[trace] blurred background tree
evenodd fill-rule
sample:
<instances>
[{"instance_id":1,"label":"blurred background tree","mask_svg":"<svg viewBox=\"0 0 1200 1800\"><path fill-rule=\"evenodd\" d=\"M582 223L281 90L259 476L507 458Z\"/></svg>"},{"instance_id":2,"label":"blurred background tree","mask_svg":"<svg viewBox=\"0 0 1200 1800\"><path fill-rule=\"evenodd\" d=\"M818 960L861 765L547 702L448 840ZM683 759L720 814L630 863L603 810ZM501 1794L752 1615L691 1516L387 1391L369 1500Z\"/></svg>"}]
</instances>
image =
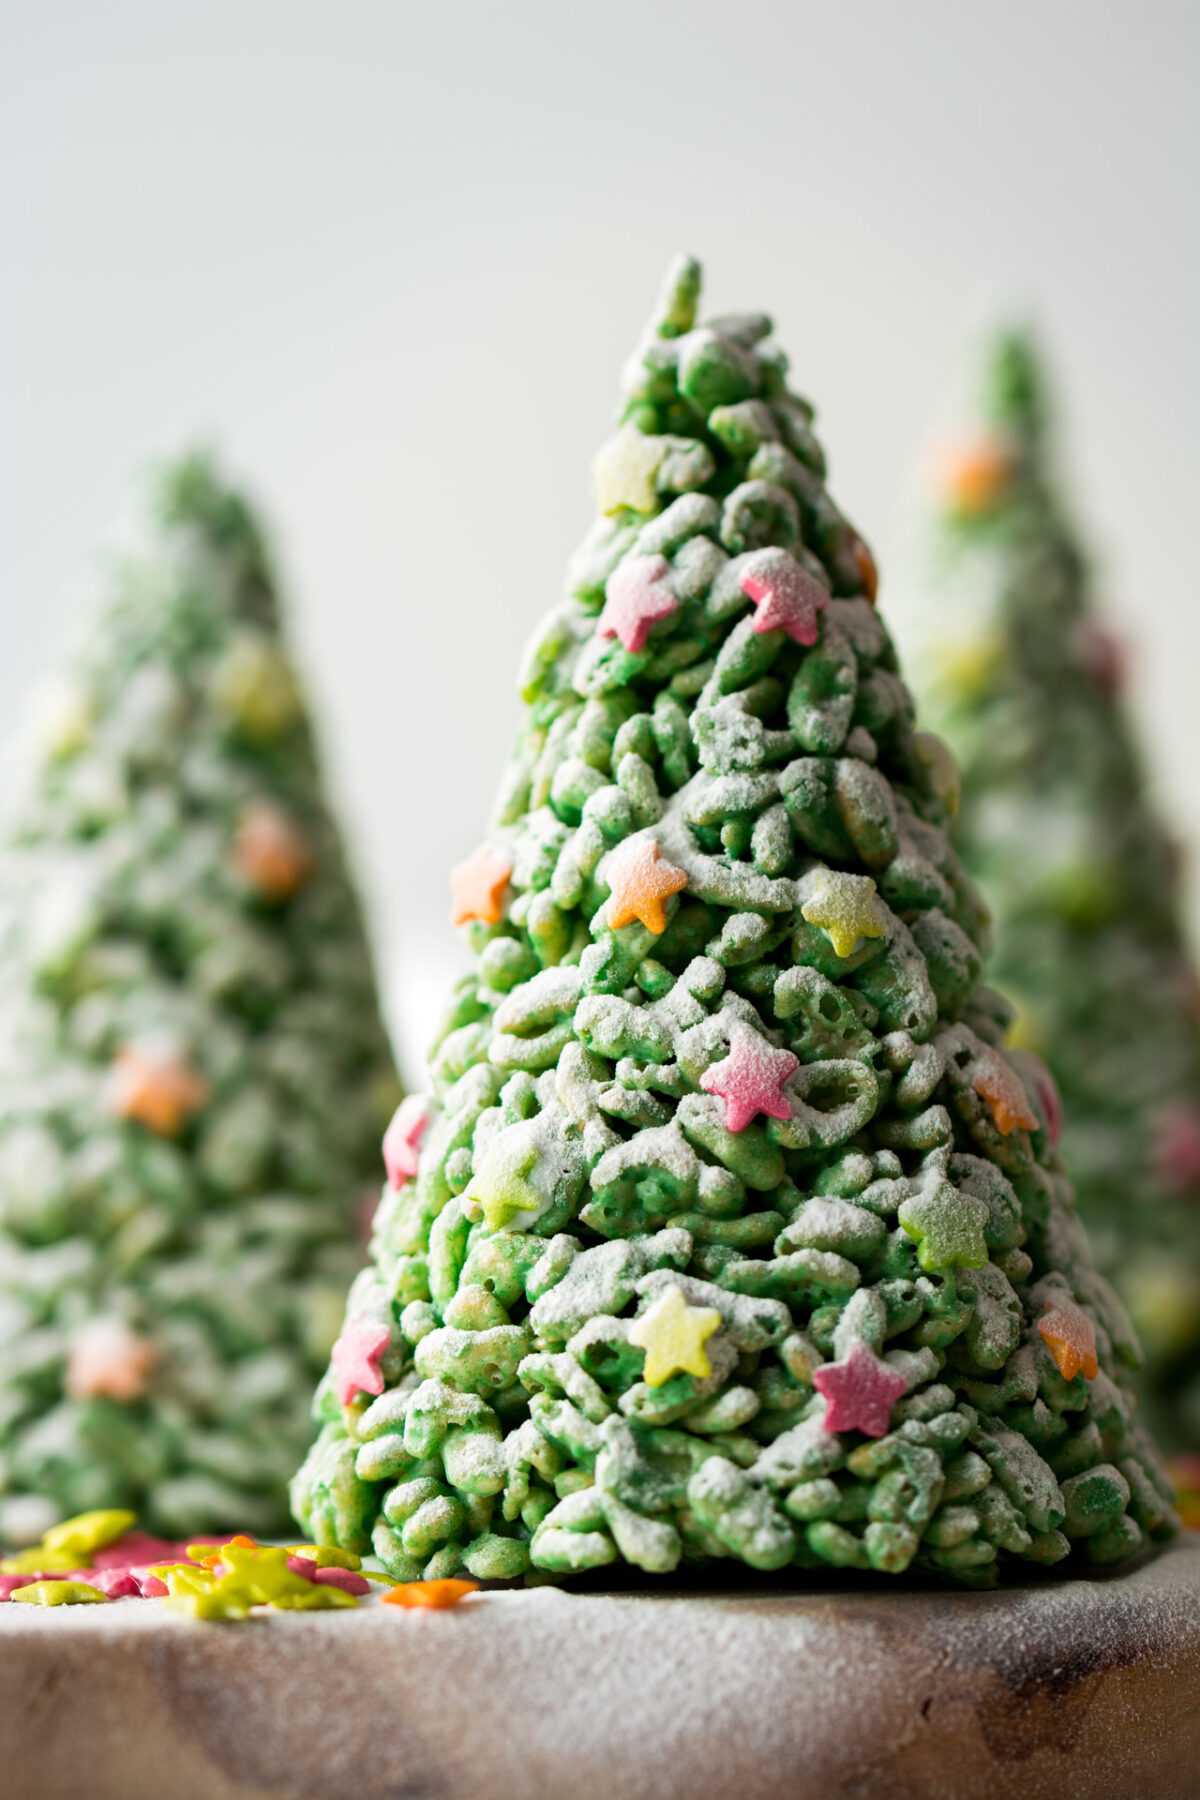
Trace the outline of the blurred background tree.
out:
<instances>
[{"instance_id":1,"label":"blurred background tree","mask_svg":"<svg viewBox=\"0 0 1200 1800\"><path fill-rule=\"evenodd\" d=\"M189 457L160 474L145 548L111 566L102 603L86 615L76 652L42 719L40 753L0 862L0 1539L32 1534L56 1513L129 1504L149 1526L177 1534L235 1523L266 1530L284 1521L283 1486L306 1437L308 1392L335 1335L345 1283L357 1262L355 1204L377 1167L379 1135L397 1091L361 916L326 800L303 695L283 641L273 579L252 513L202 457Z\"/></svg>"},{"instance_id":2,"label":"blurred background tree","mask_svg":"<svg viewBox=\"0 0 1200 1800\"><path fill-rule=\"evenodd\" d=\"M1046 375L1030 335L1011 331L995 334L981 354L973 419L943 456L937 475L939 509L923 648L930 719L953 745L964 773L959 848L995 911L997 983L1022 1006L1013 1039L1045 1055L1059 1080L1063 1104L1062 1147L1098 1258L1129 1304L1148 1356L1146 1384L1160 1430L1177 1447L1200 1442L1200 987L1187 942L1182 909L1180 821L1159 816L1123 695L1126 652L1096 609L1092 573L1058 489ZM1147 635L1162 616L1156 600L1143 611Z\"/></svg>"}]
</instances>

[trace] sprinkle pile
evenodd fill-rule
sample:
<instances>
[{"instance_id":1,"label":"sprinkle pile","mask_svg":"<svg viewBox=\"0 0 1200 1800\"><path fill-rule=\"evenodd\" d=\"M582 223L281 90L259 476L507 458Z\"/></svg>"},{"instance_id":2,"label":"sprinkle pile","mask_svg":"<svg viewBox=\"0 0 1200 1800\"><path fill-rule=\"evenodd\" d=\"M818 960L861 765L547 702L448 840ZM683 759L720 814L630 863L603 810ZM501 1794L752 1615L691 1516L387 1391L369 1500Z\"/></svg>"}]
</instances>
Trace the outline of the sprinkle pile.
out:
<instances>
[{"instance_id":1,"label":"sprinkle pile","mask_svg":"<svg viewBox=\"0 0 1200 1800\"><path fill-rule=\"evenodd\" d=\"M563 1576L623 1561L655 1574L723 1557L763 1570L828 1565L988 1584L1024 1563L1118 1563L1174 1527L1170 1489L1127 1386L1140 1352L1122 1308L1093 1264L1058 1153L1055 1086L1037 1057L1005 1048L1012 1009L982 981L986 913L947 836L958 785L946 746L920 730L876 598L871 552L830 499L811 406L786 387L786 361L761 313L697 322L700 269L680 260L626 371L617 431L596 462L599 515L524 663L524 725L487 840L453 875L454 913L476 954L433 1045L430 1093L397 1118L371 1248L315 1404L321 1434L292 1486L295 1514L316 1541L375 1556L401 1581Z\"/></svg>"},{"instance_id":2,"label":"sprinkle pile","mask_svg":"<svg viewBox=\"0 0 1200 1800\"><path fill-rule=\"evenodd\" d=\"M403 1607L444 1610L457 1604L479 1586L471 1580L400 1584L392 1576L364 1568L354 1553L312 1543L287 1546L261 1545L243 1533L227 1538L207 1537L185 1544L158 1539L136 1530L131 1512L99 1510L68 1520L48 1531L38 1546L0 1561L0 1600L48 1606L86 1604L122 1599L163 1599L169 1607L203 1620L243 1620L255 1606L269 1606L289 1612L354 1607L375 1583L387 1589L384 1598Z\"/></svg>"}]
</instances>

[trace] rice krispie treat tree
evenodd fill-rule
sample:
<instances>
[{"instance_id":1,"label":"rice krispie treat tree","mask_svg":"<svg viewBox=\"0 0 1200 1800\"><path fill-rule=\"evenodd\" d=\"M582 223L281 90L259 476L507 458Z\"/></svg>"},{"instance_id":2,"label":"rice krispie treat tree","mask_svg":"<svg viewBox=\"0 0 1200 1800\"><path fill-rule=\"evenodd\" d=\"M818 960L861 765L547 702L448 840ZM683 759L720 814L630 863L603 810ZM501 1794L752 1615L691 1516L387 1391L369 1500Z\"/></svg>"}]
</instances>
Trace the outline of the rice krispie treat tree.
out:
<instances>
[{"instance_id":1,"label":"rice krispie treat tree","mask_svg":"<svg viewBox=\"0 0 1200 1800\"><path fill-rule=\"evenodd\" d=\"M224 1526L283 1526L286 1481L308 1436L307 1397L336 1333L346 1283L358 1262L354 1211L396 1089L363 924L325 797L302 693L282 640L274 586L254 518L202 458L165 471L145 551L111 568L104 602L89 616L0 866L0 1062L0 1540L33 1535L54 1517L92 1507L130 1505L151 1528L179 1533Z\"/></svg>"},{"instance_id":2,"label":"rice krispie treat tree","mask_svg":"<svg viewBox=\"0 0 1200 1800\"><path fill-rule=\"evenodd\" d=\"M619 430L596 461L599 516L525 662L525 724L487 841L452 873L455 907L477 959L455 993L432 1063L433 1094L404 1104L383 1145L388 1176L371 1249L315 1405L324 1429L292 1489L297 1516L318 1540L376 1553L397 1577L563 1575L623 1560L653 1573L724 1557L764 1570L825 1564L987 1581L1024 1562L1116 1563L1173 1525L1166 1485L1126 1387L1138 1348L1121 1308L1094 1269L1056 1149L1053 1087L1038 1061L1002 1048L1009 1010L981 981L982 907L946 837L956 771L940 742L919 732L875 598L872 556L829 498L810 406L785 387L786 361L758 313L696 324L700 269L680 261L626 373Z\"/></svg>"},{"instance_id":3,"label":"rice krispie treat tree","mask_svg":"<svg viewBox=\"0 0 1200 1800\"><path fill-rule=\"evenodd\" d=\"M1045 379L1029 339L1015 334L995 337L982 362L977 420L942 466L929 642L929 689L939 722L963 766L965 799L958 837L964 860L996 908L995 976L1021 1007L1015 1038L1047 1056L1064 1098L1063 1154L1098 1258L1128 1302L1148 1354L1146 1390L1164 1434L1176 1444L1200 1443L1200 993L1181 918L1178 853L1149 797L1121 690L1123 652L1093 612L1090 574L1058 492L1048 438Z\"/></svg>"}]
</instances>

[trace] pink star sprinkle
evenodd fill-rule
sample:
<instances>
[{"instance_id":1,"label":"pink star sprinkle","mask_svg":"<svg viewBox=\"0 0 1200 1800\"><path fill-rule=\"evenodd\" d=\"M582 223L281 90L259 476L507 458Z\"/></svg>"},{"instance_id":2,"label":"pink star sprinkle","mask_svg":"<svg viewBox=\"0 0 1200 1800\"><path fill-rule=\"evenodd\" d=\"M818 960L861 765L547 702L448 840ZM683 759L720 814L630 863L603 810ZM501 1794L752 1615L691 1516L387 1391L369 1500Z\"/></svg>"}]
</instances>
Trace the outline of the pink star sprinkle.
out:
<instances>
[{"instance_id":1,"label":"pink star sprinkle","mask_svg":"<svg viewBox=\"0 0 1200 1800\"><path fill-rule=\"evenodd\" d=\"M360 1316L347 1320L333 1348L331 1358L341 1405L350 1405L360 1391L373 1395L382 1394L385 1384L379 1361L390 1343L390 1332L385 1324Z\"/></svg>"},{"instance_id":2,"label":"pink star sprinkle","mask_svg":"<svg viewBox=\"0 0 1200 1800\"><path fill-rule=\"evenodd\" d=\"M1034 1078L1035 1087L1046 1117L1048 1137L1052 1145L1057 1145L1061 1137L1063 1118L1061 1099L1055 1082L1049 1070L1043 1065L1039 1065Z\"/></svg>"},{"instance_id":3,"label":"pink star sprinkle","mask_svg":"<svg viewBox=\"0 0 1200 1800\"><path fill-rule=\"evenodd\" d=\"M356 1596L363 1596L371 1591L370 1583L357 1572L334 1566L316 1569L312 1577L315 1584L340 1588L344 1592Z\"/></svg>"},{"instance_id":4,"label":"pink star sprinkle","mask_svg":"<svg viewBox=\"0 0 1200 1800\"><path fill-rule=\"evenodd\" d=\"M1182 1193L1200 1182L1200 1115L1185 1104L1170 1109L1159 1119L1153 1149L1154 1162L1159 1179L1173 1192Z\"/></svg>"},{"instance_id":5,"label":"pink star sprinkle","mask_svg":"<svg viewBox=\"0 0 1200 1800\"><path fill-rule=\"evenodd\" d=\"M132 1567L129 1572L137 1585L142 1598L161 1598L167 1596L169 1592L166 1582L153 1573L150 1565Z\"/></svg>"},{"instance_id":6,"label":"pink star sprinkle","mask_svg":"<svg viewBox=\"0 0 1200 1800\"><path fill-rule=\"evenodd\" d=\"M904 1377L881 1360L861 1340L854 1342L844 1360L818 1367L813 1374L814 1386L826 1399L825 1428L832 1433L856 1429L873 1438L884 1437L889 1430L891 1405L905 1392L907 1384Z\"/></svg>"},{"instance_id":7,"label":"pink star sprinkle","mask_svg":"<svg viewBox=\"0 0 1200 1800\"><path fill-rule=\"evenodd\" d=\"M782 1090L784 1084L799 1066L798 1058L789 1051L775 1049L748 1025L738 1020L731 1028L729 1056L711 1067L700 1078L701 1088L726 1100L726 1129L739 1133L759 1112L781 1120L792 1117L792 1105Z\"/></svg>"},{"instance_id":8,"label":"pink star sprinkle","mask_svg":"<svg viewBox=\"0 0 1200 1800\"><path fill-rule=\"evenodd\" d=\"M403 1100L395 1112L383 1138L382 1149L389 1185L397 1190L418 1173L420 1145L429 1124L429 1115L425 1097L414 1095Z\"/></svg>"},{"instance_id":9,"label":"pink star sprinkle","mask_svg":"<svg viewBox=\"0 0 1200 1800\"><path fill-rule=\"evenodd\" d=\"M672 615L678 607L678 601L669 584L670 566L662 555L627 558L619 564L606 582L606 601L597 625L598 635L605 637L618 636L625 649L633 653L643 651L651 626Z\"/></svg>"},{"instance_id":10,"label":"pink star sprinkle","mask_svg":"<svg viewBox=\"0 0 1200 1800\"><path fill-rule=\"evenodd\" d=\"M818 633L817 614L828 605L829 595L824 587L784 549L772 547L754 553L745 566L741 576L741 588L757 606L752 628L757 634L780 628L801 645L810 646L816 642Z\"/></svg>"},{"instance_id":11,"label":"pink star sprinkle","mask_svg":"<svg viewBox=\"0 0 1200 1800\"><path fill-rule=\"evenodd\" d=\"M135 1529L125 1534L117 1541L93 1552L92 1565L94 1569L114 1569L127 1570L133 1567L183 1559L183 1547L176 1541L149 1535Z\"/></svg>"},{"instance_id":12,"label":"pink star sprinkle","mask_svg":"<svg viewBox=\"0 0 1200 1800\"><path fill-rule=\"evenodd\" d=\"M92 1569L81 1572L76 1578L104 1592L111 1599L143 1597L140 1584L129 1569L111 1568L100 1570Z\"/></svg>"},{"instance_id":13,"label":"pink star sprinkle","mask_svg":"<svg viewBox=\"0 0 1200 1800\"><path fill-rule=\"evenodd\" d=\"M1078 648L1085 668L1095 685L1108 695L1116 695L1122 688L1126 677L1127 657L1124 645L1116 635L1093 621L1080 626L1077 638Z\"/></svg>"}]
</instances>

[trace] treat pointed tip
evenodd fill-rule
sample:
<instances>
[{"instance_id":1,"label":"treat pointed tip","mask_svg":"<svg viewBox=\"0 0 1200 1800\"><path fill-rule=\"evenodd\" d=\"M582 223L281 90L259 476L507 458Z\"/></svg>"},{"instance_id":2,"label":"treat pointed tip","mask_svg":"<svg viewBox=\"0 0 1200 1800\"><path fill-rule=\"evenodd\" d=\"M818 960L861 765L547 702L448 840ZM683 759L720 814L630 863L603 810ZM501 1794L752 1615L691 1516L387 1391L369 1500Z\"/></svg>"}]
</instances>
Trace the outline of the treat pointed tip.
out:
<instances>
[{"instance_id":1,"label":"treat pointed tip","mask_svg":"<svg viewBox=\"0 0 1200 1800\"><path fill-rule=\"evenodd\" d=\"M671 337L684 335L694 327L702 286L702 268L698 258L682 252L672 259L661 287L651 326L658 336Z\"/></svg>"},{"instance_id":2,"label":"treat pointed tip","mask_svg":"<svg viewBox=\"0 0 1200 1800\"><path fill-rule=\"evenodd\" d=\"M983 375L984 398L989 416L1004 429L1028 438L1041 438L1047 422L1048 408L1048 383L1044 360L1034 331L1025 324L1012 324L996 330L985 345Z\"/></svg>"}]
</instances>

